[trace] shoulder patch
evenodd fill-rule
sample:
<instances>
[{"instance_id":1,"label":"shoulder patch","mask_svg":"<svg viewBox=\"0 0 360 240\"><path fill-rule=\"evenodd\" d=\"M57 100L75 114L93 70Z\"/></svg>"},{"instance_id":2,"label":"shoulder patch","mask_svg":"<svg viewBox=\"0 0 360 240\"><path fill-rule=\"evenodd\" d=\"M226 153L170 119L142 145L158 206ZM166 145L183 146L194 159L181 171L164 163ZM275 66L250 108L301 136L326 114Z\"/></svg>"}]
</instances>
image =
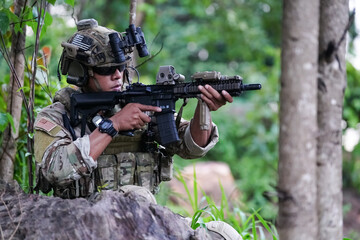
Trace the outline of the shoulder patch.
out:
<instances>
[{"instance_id":1,"label":"shoulder patch","mask_svg":"<svg viewBox=\"0 0 360 240\"><path fill-rule=\"evenodd\" d=\"M36 123L35 127L43 129L47 131L48 132L49 132L54 129L57 125L54 123L43 117L44 118L42 118Z\"/></svg>"}]
</instances>

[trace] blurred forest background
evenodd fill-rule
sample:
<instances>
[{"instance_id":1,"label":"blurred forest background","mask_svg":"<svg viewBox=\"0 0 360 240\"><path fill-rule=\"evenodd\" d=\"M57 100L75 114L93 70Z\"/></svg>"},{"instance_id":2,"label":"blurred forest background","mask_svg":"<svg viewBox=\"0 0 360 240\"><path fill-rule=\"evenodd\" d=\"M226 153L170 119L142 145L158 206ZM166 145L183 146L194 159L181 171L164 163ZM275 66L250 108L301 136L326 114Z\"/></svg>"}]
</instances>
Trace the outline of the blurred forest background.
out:
<instances>
[{"instance_id":1,"label":"blurred forest background","mask_svg":"<svg viewBox=\"0 0 360 240\"><path fill-rule=\"evenodd\" d=\"M261 209L260 214L265 218L271 220L275 218L277 210L276 199L269 199L269 195L276 192L278 152L278 119L282 1L274 0L203 0L195 1L187 0L177 1L154 0L150 1L138 1L137 20L145 35L150 52L153 58L142 65L138 69L141 75L140 81L146 84L155 83L155 77L160 65L173 65L178 73L185 75L188 80L193 73L200 71L215 70L227 75L241 75L246 83L262 83L262 91L248 92L235 99L235 103L227 105L219 111L212 113L213 121L219 126L221 141L202 159L187 161L176 158L176 167L180 168L198 161L220 161L229 164L238 188L241 193L242 210L246 212ZM60 82L57 75L58 61L62 50L60 43L67 40L75 31L75 19L94 18L102 25L122 32L129 26L129 1L101 0L57 1L49 5L42 31L38 61L35 107L36 112L50 103L55 92L66 84L65 76ZM351 134L355 140L351 146L344 149L343 174L343 187L360 194L360 149L359 140L360 124L360 72L348 61L347 66L347 85L344 106L344 136ZM26 158L27 116L24 110L17 144L18 150L15 167L15 178L26 192L29 186ZM0 57L0 135L11 120L6 114L7 86L9 82L9 68L4 59ZM27 29L26 50L26 61L31 62L35 39L34 33L36 25ZM348 55L355 55L352 42L358 36L353 24L348 35ZM184 117L188 119L192 117L196 101L191 101L185 109ZM29 80L32 75L30 65L25 74L24 92L29 91ZM11 41L9 31L2 33L4 47L9 48ZM12 1L2 0L0 8L5 9L10 7ZM36 10L29 8L29 14L35 16ZM138 65L147 59L137 59ZM344 211L350 208L345 206Z\"/></svg>"}]
</instances>

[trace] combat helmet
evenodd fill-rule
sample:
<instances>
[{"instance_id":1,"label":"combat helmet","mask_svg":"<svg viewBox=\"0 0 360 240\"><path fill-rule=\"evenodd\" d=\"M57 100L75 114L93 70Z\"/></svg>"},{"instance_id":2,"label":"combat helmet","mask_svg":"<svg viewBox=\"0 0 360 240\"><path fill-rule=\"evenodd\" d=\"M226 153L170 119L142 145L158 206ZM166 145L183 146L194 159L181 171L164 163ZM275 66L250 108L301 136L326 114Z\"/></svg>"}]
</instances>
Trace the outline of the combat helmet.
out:
<instances>
[{"instance_id":1,"label":"combat helmet","mask_svg":"<svg viewBox=\"0 0 360 240\"><path fill-rule=\"evenodd\" d=\"M77 32L66 42L62 42L61 46L64 48L60 61L61 72L63 75L67 75L67 82L81 87L85 86L87 84L89 76L93 76L93 69L99 67L103 69L116 66L121 66L123 70L130 59L129 55L121 60L118 60L111 47L109 35L117 35L117 38L121 37L119 33L115 31L98 25L98 22L94 19L85 19L77 22Z\"/></svg>"}]
</instances>

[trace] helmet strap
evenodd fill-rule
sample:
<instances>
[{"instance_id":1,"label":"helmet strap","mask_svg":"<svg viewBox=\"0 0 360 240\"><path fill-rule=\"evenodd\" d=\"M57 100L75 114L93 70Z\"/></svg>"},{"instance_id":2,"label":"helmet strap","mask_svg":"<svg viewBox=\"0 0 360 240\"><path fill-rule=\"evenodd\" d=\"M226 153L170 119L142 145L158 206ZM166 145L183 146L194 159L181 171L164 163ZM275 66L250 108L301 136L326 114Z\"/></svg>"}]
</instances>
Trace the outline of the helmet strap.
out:
<instances>
[{"instance_id":1,"label":"helmet strap","mask_svg":"<svg viewBox=\"0 0 360 240\"><path fill-rule=\"evenodd\" d=\"M89 81L91 77L92 78L94 82L96 89L98 92L102 92L102 89L99 83L99 82L95 76L94 77L93 71L91 67L88 67L88 75ZM89 82L87 82L87 83L83 88L85 92L91 92L88 90L90 90L88 86Z\"/></svg>"},{"instance_id":2,"label":"helmet strap","mask_svg":"<svg viewBox=\"0 0 360 240\"><path fill-rule=\"evenodd\" d=\"M102 92L103 91L96 77L94 76L92 76L94 82L98 92Z\"/></svg>"},{"instance_id":3,"label":"helmet strap","mask_svg":"<svg viewBox=\"0 0 360 240\"><path fill-rule=\"evenodd\" d=\"M126 83L130 85L131 84L131 80L129 74L129 72L127 68L125 68L123 76L124 78L124 84L126 84Z\"/></svg>"}]
</instances>

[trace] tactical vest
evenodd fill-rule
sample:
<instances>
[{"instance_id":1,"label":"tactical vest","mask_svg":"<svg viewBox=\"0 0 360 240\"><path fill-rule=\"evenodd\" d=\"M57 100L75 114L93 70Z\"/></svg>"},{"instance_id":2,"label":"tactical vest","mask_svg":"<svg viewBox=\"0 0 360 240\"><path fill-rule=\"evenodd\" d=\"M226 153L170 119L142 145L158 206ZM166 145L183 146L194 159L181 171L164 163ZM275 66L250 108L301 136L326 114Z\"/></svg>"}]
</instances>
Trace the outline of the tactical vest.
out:
<instances>
[{"instance_id":1,"label":"tactical vest","mask_svg":"<svg viewBox=\"0 0 360 240\"><path fill-rule=\"evenodd\" d=\"M152 152L143 152L143 138L144 131L138 130L133 137L117 135L103 153L97 160L98 166L95 172L95 185L102 189L112 189L116 190L123 185L136 185L145 187L153 193L158 193L158 186L161 181L169 181L172 177L172 157L168 156L163 152L158 149Z\"/></svg>"},{"instance_id":2,"label":"tactical vest","mask_svg":"<svg viewBox=\"0 0 360 240\"><path fill-rule=\"evenodd\" d=\"M151 151L144 151L144 140L145 130L141 129L134 132L134 136L127 136L118 134L107 147L97 160L97 167L93 172L90 177L83 177L75 181L69 186L62 188L53 185L54 195L64 198L89 197L92 193L103 190L117 190L124 185L135 185L142 186L148 189L154 194L158 192L160 182L165 181L170 181L173 176L173 163L172 156L169 156L163 148L157 147ZM60 101L66 108L69 112L70 106L69 104L70 94L74 91L68 90L58 92L55 97L55 101ZM151 144L157 146L156 142Z\"/></svg>"}]
</instances>

